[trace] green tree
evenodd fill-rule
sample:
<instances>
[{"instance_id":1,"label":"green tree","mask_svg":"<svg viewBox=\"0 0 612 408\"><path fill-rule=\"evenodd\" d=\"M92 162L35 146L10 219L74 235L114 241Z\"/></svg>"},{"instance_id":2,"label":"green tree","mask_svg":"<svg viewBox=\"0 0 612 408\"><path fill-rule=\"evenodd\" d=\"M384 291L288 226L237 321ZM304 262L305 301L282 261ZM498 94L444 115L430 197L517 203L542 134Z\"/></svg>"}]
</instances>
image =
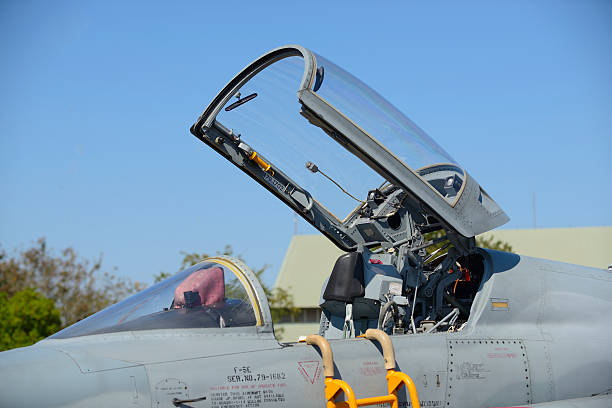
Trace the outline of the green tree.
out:
<instances>
[{"instance_id":1,"label":"green tree","mask_svg":"<svg viewBox=\"0 0 612 408\"><path fill-rule=\"evenodd\" d=\"M486 248L500 251L509 252L513 252L513 248L509 243L499 240L495 240L494 236L490 235L489 237L476 237L476 246L483 248Z\"/></svg>"},{"instance_id":2,"label":"green tree","mask_svg":"<svg viewBox=\"0 0 612 408\"><path fill-rule=\"evenodd\" d=\"M476 246L478 247L502 251L507 252L512 252L512 246L508 243L504 241L498 239L496 240L492 234L488 237L484 237L482 236L476 237ZM443 230L438 230L425 234L424 235L424 240L427 241L443 237L445 234ZM440 248L446 245L448 241L442 241L425 249L429 255L434 252ZM443 254L447 251L445 250L436 254L436 257Z\"/></svg>"},{"instance_id":3,"label":"green tree","mask_svg":"<svg viewBox=\"0 0 612 408\"><path fill-rule=\"evenodd\" d=\"M0 351L11 349L17 347L22 347L30 345L56 332L61 327L60 311L56 309L53 301L38 293L33 288L27 288L15 293L10 299L6 293L0 293Z\"/></svg>"},{"instance_id":4,"label":"green tree","mask_svg":"<svg viewBox=\"0 0 612 408\"><path fill-rule=\"evenodd\" d=\"M45 238L40 238L32 247L21 251L11 257L0 247L0 291L10 298L27 288L35 288L40 294L49 299L53 299L60 312L62 326L68 326L122 299L128 295L144 288L142 284L125 279L119 278L108 272L102 272L102 256L92 262L80 258L77 252L72 248L67 248L56 254L48 249Z\"/></svg>"}]
</instances>

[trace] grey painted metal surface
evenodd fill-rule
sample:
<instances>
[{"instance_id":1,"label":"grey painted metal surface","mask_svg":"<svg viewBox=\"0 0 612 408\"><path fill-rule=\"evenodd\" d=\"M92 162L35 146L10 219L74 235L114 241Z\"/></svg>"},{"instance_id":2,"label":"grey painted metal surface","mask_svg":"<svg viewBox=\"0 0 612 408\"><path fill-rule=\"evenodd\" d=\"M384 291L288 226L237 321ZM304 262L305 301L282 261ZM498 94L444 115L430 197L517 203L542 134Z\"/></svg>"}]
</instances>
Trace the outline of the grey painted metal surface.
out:
<instances>
[{"instance_id":1,"label":"grey painted metal surface","mask_svg":"<svg viewBox=\"0 0 612 408\"><path fill-rule=\"evenodd\" d=\"M334 377L346 381L360 398L387 394L385 371L380 345L356 336L379 322L392 339L398 368L413 378L423 407L469 408L536 405L542 407L609 406L612 383L612 354L609 349L612 332L612 275L607 271L476 248L472 235L500 224L507 217L464 170L450 174L446 164L434 168L450 186L462 185L449 196L443 196L429 177L402 164L393 154L361 130L349 129L352 122L332 107L317 106L319 98L310 89L318 74L318 84L326 85L313 53L300 46L278 48L252 63L226 86L191 129L197 136L302 215L339 246L357 252L336 265L322 291L323 316L320 334L328 337L334 356ZM212 257L33 346L0 353L0 406L88 407L93 406L256 408L325 406L322 360L318 348L301 343L280 343L275 340L268 301L254 274L240 261L227 257ZM288 56L302 57L305 61L299 89L303 115L384 177L388 183L373 190L346 220L340 221L262 153L243 148L246 143L214 119L220 110L253 76ZM400 391L400 407L411 406L405 390ZM434 253L430 248L439 242L448 250ZM426 235L429 231L442 234L437 239ZM348 322L354 330L342 330Z\"/></svg>"},{"instance_id":2,"label":"grey painted metal surface","mask_svg":"<svg viewBox=\"0 0 612 408\"><path fill-rule=\"evenodd\" d=\"M461 332L393 336L398 366L415 380L423 406L479 407L521 405L538 402L588 397L608 391L612 380L608 329L602 330L601 325L611 325L609 292L612 288L612 280L607 272L593 269L493 252L487 252L491 276L483 285L466 327ZM323 383L319 353L315 348L301 344L278 344L271 335L246 329L225 329L156 330L98 335L61 340L47 340L30 347L1 353L0 405L87 406L100 403L106 406L170 406L172 398L208 398L188 406L206 407L258 406L263 407L323 407ZM336 376L350 383L361 396L384 394L385 390L383 361L377 346L367 340L356 338L330 341L335 356ZM599 397L585 401L584 406L608 406L609 397ZM510 310L494 310L491 299L508 299ZM572 294L565 286L567 279L580 289ZM583 406L568 402L542 406ZM574 314L581 314L580 324L570 320ZM575 310L575 304L579 304L588 314Z\"/></svg>"},{"instance_id":3,"label":"grey painted metal surface","mask_svg":"<svg viewBox=\"0 0 612 408\"><path fill-rule=\"evenodd\" d=\"M572 399L542 403L538 404L528 405L529 407L538 408L609 408L612 404L612 394L608 394L604 395L597 395L590 397Z\"/></svg>"}]
</instances>

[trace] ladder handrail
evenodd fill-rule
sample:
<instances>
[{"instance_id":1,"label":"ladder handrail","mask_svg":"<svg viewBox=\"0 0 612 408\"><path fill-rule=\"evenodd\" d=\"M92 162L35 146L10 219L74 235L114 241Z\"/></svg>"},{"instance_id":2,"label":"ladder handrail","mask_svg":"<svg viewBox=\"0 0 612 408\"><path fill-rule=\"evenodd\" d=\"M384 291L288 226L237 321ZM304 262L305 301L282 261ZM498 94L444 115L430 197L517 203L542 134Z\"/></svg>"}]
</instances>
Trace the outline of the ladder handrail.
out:
<instances>
[{"instance_id":1,"label":"ladder handrail","mask_svg":"<svg viewBox=\"0 0 612 408\"><path fill-rule=\"evenodd\" d=\"M334 377L334 372L333 353L328 341L323 337L319 335L308 335L305 340L307 344L312 345L316 345L320 349L322 357L323 371L325 377Z\"/></svg>"},{"instance_id":2,"label":"ladder handrail","mask_svg":"<svg viewBox=\"0 0 612 408\"><path fill-rule=\"evenodd\" d=\"M381 330L375 329L367 329L365 333L365 338L370 340L377 341L381 346L383 354L383 358L385 363L385 369L389 370L396 368L394 350L392 342L388 334Z\"/></svg>"},{"instance_id":3,"label":"ladder handrail","mask_svg":"<svg viewBox=\"0 0 612 408\"><path fill-rule=\"evenodd\" d=\"M388 395L357 399L351 386L343 380L334 378L334 366L332 349L327 339L319 335L310 335L305 338L305 342L309 345L316 346L321 350L323 370L325 378L325 397L328 408L336 408L345 407L352 408L383 403L388 403L393 408L398 408L398 401L397 392L404 385L410 398L412 408L421 408L416 388L410 377L401 371L396 371L395 356L392 341L388 334L378 329L368 329L363 337L372 341L376 341L381 345L385 366L387 373L386 377L388 389ZM346 401L334 401L341 392L345 393Z\"/></svg>"}]
</instances>

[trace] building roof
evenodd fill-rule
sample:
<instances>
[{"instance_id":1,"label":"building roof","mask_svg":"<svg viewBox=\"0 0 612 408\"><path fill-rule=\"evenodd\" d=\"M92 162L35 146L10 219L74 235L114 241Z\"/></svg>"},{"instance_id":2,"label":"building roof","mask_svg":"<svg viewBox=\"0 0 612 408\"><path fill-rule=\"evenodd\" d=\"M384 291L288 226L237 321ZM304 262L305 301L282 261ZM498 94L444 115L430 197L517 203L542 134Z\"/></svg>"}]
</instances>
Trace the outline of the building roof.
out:
<instances>
[{"instance_id":1,"label":"building roof","mask_svg":"<svg viewBox=\"0 0 612 408\"><path fill-rule=\"evenodd\" d=\"M495 230L478 236L485 238L492 237L496 240L501 240L511 245L514 252L518 254L554 260L605 269L612 263L612 227L584 227L580 228L513 229ZM317 307L323 282L330 273L337 258L343 253L325 237L321 235L295 235L291 241L276 281L275 286L286 289L293 295L294 305L301 308L310 308Z\"/></svg>"},{"instance_id":2,"label":"building roof","mask_svg":"<svg viewBox=\"0 0 612 408\"><path fill-rule=\"evenodd\" d=\"M322 235L295 235L292 239L286 254L274 287L280 287L289 291L293 296L294 306L302 308L311 307L317 307L321 288L325 279L329 275L336 260L343 252Z\"/></svg>"},{"instance_id":3,"label":"building roof","mask_svg":"<svg viewBox=\"0 0 612 408\"><path fill-rule=\"evenodd\" d=\"M510 229L491 231L481 235L480 237L489 237L493 236L495 240L499 239L508 243L512 246L514 252L518 254L604 269L612 263L612 227L583 227L579 228L557 228L535 229Z\"/></svg>"}]
</instances>

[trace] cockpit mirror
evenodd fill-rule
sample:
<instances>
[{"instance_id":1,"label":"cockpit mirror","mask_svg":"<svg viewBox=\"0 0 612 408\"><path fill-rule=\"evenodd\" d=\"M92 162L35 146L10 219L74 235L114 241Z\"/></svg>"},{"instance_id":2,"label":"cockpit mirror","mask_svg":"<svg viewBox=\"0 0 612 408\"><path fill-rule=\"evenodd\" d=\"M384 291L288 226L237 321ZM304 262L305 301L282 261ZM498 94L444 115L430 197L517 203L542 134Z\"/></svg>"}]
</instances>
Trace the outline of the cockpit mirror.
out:
<instances>
[{"instance_id":1,"label":"cockpit mirror","mask_svg":"<svg viewBox=\"0 0 612 408\"><path fill-rule=\"evenodd\" d=\"M236 98L237 96L237 101L225 107L225 111L228 112L232 110L257 97L258 95L257 93L253 93L248 95L243 98L240 97L240 93L237 93Z\"/></svg>"},{"instance_id":2,"label":"cockpit mirror","mask_svg":"<svg viewBox=\"0 0 612 408\"><path fill-rule=\"evenodd\" d=\"M446 197L454 197L457 195L461 188L463 182L462 181L460 177L456 174L453 175L448 177L447 178L444 185L444 190L446 193Z\"/></svg>"},{"instance_id":3,"label":"cockpit mirror","mask_svg":"<svg viewBox=\"0 0 612 408\"><path fill-rule=\"evenodd\" d=\"M324 68L325 67L321 66L317 68L316 73L315 83L313 87L313 91L316 92L319 90L323 82L324 76Z\"/></svg>"}]
</instances>

